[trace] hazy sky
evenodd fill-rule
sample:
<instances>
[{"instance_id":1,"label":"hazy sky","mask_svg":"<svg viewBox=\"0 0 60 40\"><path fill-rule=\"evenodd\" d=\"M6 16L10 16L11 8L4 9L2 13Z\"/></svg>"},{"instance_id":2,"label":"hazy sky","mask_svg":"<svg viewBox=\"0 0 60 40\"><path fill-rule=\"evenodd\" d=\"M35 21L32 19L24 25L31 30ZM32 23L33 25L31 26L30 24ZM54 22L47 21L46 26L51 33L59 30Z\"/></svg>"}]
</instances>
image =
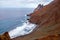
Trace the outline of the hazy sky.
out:
<instances>
[{"instance_id":1,"label":"hazy sky","mask_svg":"<svg viewBox=\"0 0 60 40\"><path fill-rule=\"evenodd\" d=\"M37 6L39 4L44 4L45 5L52 1L53 0L0 0L0 8L33 8Z\"/></svg>"}]
</instances>

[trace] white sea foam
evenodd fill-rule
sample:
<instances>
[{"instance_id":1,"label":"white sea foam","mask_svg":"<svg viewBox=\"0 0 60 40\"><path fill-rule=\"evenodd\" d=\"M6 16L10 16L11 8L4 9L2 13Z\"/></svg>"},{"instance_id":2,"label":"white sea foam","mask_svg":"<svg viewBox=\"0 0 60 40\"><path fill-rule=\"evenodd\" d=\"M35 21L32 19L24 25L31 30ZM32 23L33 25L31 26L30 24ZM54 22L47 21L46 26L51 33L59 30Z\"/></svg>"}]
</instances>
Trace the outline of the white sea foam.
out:
<instances>
[{"instance_id":1,"label":"white sea foam","mask_svg":"<svg viewBox=\"0 0 60 40\"><path fill-rule=\"evenodd\" d=\"M15 28L16 29L14 29L10 31L9 32L10 37L11 39L19 36L25 35L31 33L36 26L35 24L29 23L28 20L25 24L24 22L23 25Z\"/></svg>"}]
</instances>

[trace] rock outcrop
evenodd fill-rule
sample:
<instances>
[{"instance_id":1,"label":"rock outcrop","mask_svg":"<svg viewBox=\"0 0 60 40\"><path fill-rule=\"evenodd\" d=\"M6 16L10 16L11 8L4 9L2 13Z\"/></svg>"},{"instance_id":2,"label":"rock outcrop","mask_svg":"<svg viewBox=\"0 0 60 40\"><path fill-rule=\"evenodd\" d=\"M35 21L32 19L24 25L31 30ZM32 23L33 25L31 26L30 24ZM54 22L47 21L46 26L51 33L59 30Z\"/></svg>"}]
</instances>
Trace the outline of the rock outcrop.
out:
<instances>
[{"instance_id":1,"label":"rock outcrop","mask_svg":"<svg viewBox=\"0 0 60 40\"><path fill-rule=\"evenodd\" d=\"M5 34L0 35L0 40L10 40L10 38L8 32L3 33Z\"/></svg>"},{"instance_id":2,"label":"rock outcrop","mask_svg":"<svg viewBox=\"0 0 60 40\"><path fill-rule=\"evenodd\" d=\"M54 0L54 1L40 9L37 9L37 11L33 12L34 13L27 15L30 16L29 22L36 24L37 24L37 26L35 30L31 33L28 35L24 35L26 36L18 37L11 40L35 40L39 39L40 40L40 39L43 40L52 40L49 38L51 38L55 40L60 40L60 37L59 39L60 36L53 36L55 35L53 34L58 34L56 35L60 34L60 0ZM53 38L57 37L57 39L55 39ZM48 35L48 36L47 37L47 35ZM51 35L51 36L50 37L50 35ZM41 38L42 38L43 39L41 39Z\"/></svg>"},{"instance_id":3,"label":"rock outcrop","mask_svg":"<svg viewBox=\"0 0 60 40\"><path fill-rule=\"evenodd\" d=\"M39 10L44 7L44 6L40 4L36 7L38 8L35 8L34 12L38 11Z\"/></svg>"}]
</instances>

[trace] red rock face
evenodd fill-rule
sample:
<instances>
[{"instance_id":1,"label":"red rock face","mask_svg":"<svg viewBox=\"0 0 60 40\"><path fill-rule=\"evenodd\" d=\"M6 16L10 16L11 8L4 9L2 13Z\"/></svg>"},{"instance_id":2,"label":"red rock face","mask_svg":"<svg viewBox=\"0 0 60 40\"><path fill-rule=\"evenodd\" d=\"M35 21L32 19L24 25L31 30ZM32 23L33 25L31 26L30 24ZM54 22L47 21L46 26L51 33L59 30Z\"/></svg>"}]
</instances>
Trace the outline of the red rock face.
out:
<instances>
[{"instance_id":1,"label":"red rock face","mask_svg":"<svg viewBox=\"0 0 60 40\"><path fill-rule=\"evenodd\" d=\"M60 18L60 11L59 13L60 9L60 6L58 1L56 2L54 4L54 2L42 8L42 9L35 12L31 15L30 22L35 23L39 23L40 20L40 24L43 23L44 23L50 20L51 21L57 21L58 22L59 21L60 23L59 18L60 20L59 16ZM56 18L57 18L57 19L56 20ZM39 21L38 22L38 20L39 20Z\"/></svg>"}]
</instances>

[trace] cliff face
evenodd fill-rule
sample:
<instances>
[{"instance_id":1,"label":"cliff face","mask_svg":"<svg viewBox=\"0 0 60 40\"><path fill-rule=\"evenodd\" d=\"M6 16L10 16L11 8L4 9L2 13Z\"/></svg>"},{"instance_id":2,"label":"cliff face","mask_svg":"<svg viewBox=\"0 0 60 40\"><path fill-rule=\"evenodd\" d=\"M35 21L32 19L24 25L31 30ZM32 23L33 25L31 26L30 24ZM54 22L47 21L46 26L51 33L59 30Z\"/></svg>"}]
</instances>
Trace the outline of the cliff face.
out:
<instances>
[{"instance_id":1,"label":"cliff face","mask_svg":"<svg viewBox=\"0 0 60 40\"><path fill-rule=\"evenodd\" d=\"M57 35L60 34L60 4L60 0L54 0L54 1L40 9L37 9L37 11L35 11L31 14L27 16L30 16L29 22L36 24L37 24L36 30L35 30L30 34L25 36L19 37L13 39L11 40L52 40L50 38L54 39L55 40L60 40L60 35L59 36L55 36ZM53 34L57 34L55 35ZM47 35L48 35L48 36L47 37ZM50 35L51 35L51 36L50 37ZM41 39L41 38L42 38L43 39Z\"/></svg>"},{"instance_id":2,"label":"cliff face","mask_svg":"<svg viewBox=\"0 0 60 40\"><path fill-rule=\"evenodd\" d=\"M59 6L60 2L58 1L54 2L53 2L48 5L37 11L32 13L30 16L30 20L29 21L36 24L40 24L40 25L48 21L51 22L49 21L53 19L56 20L56 22L60 19L59 16L60 18L60 12L59 14L60 8L60 4ZM56 18L57 18L58 19L56 19ZM60 22L60 21L59 20L59 22Z\"/></svg>"}]
</instances>

